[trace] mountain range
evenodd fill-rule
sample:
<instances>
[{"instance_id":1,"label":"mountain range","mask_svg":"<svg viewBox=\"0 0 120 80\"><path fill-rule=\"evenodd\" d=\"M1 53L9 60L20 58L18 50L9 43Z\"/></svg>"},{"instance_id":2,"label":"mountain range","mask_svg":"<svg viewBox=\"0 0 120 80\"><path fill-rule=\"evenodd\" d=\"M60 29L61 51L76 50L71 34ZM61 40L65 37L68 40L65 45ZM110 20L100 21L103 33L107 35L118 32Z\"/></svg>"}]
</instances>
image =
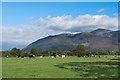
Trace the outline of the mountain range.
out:
<instances>
[{"instance_id":1,"label":"mountain range","mask_svg":"<svg viewBox=\"0 0 120 80\"><path fill-rule=\"evenodd\" d=\"M23 48L23 51L29 51L32 49L30 48L35 48L39 51L46 50L51 51L62 50L66 51L71 50L75 48L76 48L76 46L80 44L84 45L87 50L117 50L119 45L120 45L120 39L119 37L120 31L114 31L106 29L96 29L96 30L89 32L83 32L75 34L65 33L57 35L49 36L38 40L28 45L27 47Z\"/></svg>"}]
</instances>

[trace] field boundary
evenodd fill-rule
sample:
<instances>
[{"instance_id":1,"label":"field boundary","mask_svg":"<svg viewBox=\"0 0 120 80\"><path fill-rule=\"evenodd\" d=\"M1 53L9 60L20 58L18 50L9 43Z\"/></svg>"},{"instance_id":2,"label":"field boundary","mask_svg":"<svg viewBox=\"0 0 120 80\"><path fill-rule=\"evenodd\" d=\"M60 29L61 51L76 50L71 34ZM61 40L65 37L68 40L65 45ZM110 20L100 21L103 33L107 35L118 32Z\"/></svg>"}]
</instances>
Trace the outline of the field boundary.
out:
<instances>
[{"instance_id":1,"label":"field boundary","mask_svg":"<svg viewBox=\"0 0 120 80\"><path fill-rule=\"evenodd\" d=\"M2 80L120 80L120 78L2 78Z\"/></svg>"}]
</instances>

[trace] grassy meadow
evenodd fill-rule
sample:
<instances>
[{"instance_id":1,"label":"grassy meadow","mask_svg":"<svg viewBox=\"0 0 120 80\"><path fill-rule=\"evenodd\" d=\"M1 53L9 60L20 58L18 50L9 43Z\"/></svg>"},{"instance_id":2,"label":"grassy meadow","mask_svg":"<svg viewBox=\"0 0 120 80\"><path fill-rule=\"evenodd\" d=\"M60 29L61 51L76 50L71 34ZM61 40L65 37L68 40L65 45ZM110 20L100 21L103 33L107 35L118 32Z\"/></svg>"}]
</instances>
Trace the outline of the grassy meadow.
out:
<instances>
[{"instance_id":1,"label":"grassy meadow","mask_svg":"<svg viewBox=\"0 0 120 80\"><path fill-rule=\"evenodd\" d=\"M117 59L117 56L112 56L108 55L106 56L102 56L101 58L97 57L91 57L87 58L83 57L77 58L79 57L67 57L63 59L59 57L58 58L54 58L48 57L40 58L36 57L35 59L33 58L27 58L29 57L23 58L17 58L13 57L9 58L2 58L2 77L5 78L117 78L119 77L118 72L119 66L118 68L119 63Z\"/></svg>"}]
</instances>

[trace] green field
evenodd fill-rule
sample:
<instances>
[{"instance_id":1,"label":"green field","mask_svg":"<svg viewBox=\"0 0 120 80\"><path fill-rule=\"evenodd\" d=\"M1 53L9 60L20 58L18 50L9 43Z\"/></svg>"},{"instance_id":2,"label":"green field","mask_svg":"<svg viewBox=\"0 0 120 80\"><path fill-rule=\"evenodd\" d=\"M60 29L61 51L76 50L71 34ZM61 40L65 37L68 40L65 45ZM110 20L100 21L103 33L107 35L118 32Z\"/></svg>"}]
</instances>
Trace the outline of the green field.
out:
<instances>
[{"instance_id":1,"label":"green field","mask_svg":"<svg viewBox=\"0 0 120 80\"><path fill-rule=\"evenodd\" d=\"M2 74L3 78L117 78L119 77L118 72L119 67L118 66L119 63L116 56L105 56L100 58L98 57L87 58L83 57L80 58L76 57L67 57L63 59L61 58L52 58L48 57L40 58L12 58L2 58Z\"/></svg>"}]
</instances>

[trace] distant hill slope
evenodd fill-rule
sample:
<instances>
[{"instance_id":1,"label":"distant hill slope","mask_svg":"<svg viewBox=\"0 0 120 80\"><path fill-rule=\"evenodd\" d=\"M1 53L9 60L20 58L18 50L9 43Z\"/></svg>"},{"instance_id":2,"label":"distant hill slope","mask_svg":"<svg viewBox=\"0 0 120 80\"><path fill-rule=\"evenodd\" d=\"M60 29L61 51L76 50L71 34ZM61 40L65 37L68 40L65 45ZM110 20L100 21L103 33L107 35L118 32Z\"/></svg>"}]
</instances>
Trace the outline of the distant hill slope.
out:
<instances>
[{"instance_id":1,"label":"distant hill slope","mask_svg":"<svg viewBox=\"0 0 120 80\"><path fill-rule=\"evenodd\" d=\"M119 35L120 31L113 31L105 29L99 29L95 30L91 32L84 32L76 34L63 34L51 36L46 37L42 39L40 39L32 43L23 49L23 51L29 51L32 49L30 48L35 48L39 51L46 50L52 51L59 50L63 50L68 51L66 50L71 50L77 46L77 45L81 44L85 45L85 48L89 50L114 50L118 49L118 45L120 44L120 38L118 38L118 33Z\"/></svg>"}]
</instances>

